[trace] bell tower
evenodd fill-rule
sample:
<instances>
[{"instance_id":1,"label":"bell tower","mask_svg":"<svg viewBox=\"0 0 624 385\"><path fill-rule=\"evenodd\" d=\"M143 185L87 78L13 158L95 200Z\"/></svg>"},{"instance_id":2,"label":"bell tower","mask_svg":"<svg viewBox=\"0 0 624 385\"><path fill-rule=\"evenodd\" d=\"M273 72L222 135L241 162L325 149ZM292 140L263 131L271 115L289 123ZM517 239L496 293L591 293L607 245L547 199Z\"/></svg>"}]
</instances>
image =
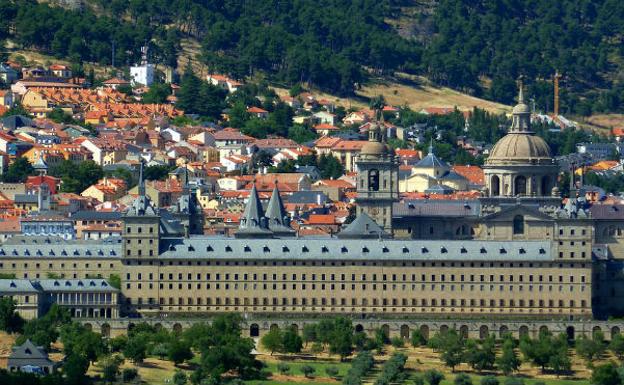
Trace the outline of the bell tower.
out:
<instances>
[{"instance_id":1,"label":"bell tower","mask_svg":"<svg viewBox=\"0 0 624 385\"><path fill-rule=\"evenodd\" d=\"M388 233L392 234L393 203L398 201L399 197L398 185L399 179L398 174L399 166L394 153L385 143L385 128L382 115L380 120L381 110L377 110L377 119L371 125L369 132L369 141L363 147L356 161L357 173L357 195L356 199L357 209L357 215L365 213L369 216Z\"/></svg>"}]
</instances>

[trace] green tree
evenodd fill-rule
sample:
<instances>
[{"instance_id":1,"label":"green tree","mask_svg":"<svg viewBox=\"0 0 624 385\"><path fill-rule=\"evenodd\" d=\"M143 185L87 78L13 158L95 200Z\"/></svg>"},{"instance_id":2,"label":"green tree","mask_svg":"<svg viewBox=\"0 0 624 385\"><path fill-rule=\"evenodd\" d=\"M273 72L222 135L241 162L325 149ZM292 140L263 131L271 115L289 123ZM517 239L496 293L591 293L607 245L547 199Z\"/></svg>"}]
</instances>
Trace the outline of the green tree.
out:
<instances>
[{"instance_id":1,"label":"green tree","mask_svg":"<svg viewBox=\"0 0 624 385\"><path fill-rule=\"evenodd\" d=\"M115 382L119 373L119 367L121 363L117 356L106 356L108 357L103 357L99 360L97 365L101 369L103 378L106 383L111 383Z\"/></svg>"},{"instance_id":2,"label":"green tree","mask_svg":"<svg viewBox=\"0 0 624 385\"><path fill-rule=\"evenodd\" d=\"M134 380L138 377L138 373L137 369L133 368L124 368L122 371L122 378L124 382L129 382Z\"/></svg>"},{"instance_id":3,"label":"green tree","mask_svg":"<svg viewBox=\"0 0 624 385\"><path fill-rule=\"evenodd\" d=\"M167 355L168 359L173 362L175 366L193 358L193 354L191 350L189 345L184 341L179 340L175 340L170 343Z\"/></svg>"},{"instance_id":4,"label":"green tree","mask_svg":"<svg viewBox=\"0 0 624 385\"><path fill-rule=\"evenodd\" d=\"M126 345L123 350L123 353L126 358L131 360L134 364L141 364L146 357L147 351L147 337L141 334L129 337Z\"/></svg>"},{"instance_id":5,"label":"green tree","mask_svg":"<svg viewBox=\"0 0 624 385\"><path fill-rule=\"evenodd\" d=\"M624 336L621 335L623 334L618 333L613 336L609 344L609 349L614 355L618 357L619 361L624 359Z\"/></svg>"},{"instance_id":6,"label":"green tree","mask_svg":"<svg viewBox=\"0 0 624 385\"><path fill-rule=\"evenodd\" d=\"M331 179L329 178L337 179L343 175L345 171L344 167L340 161L331 155L322 154L319 158L318 163L318 167L321 173L321 177L324 179Z\"/></svg>"},{"instance_id":7,"label":"green tree","mask_svg":"<svg viewBox=\"0 0 624 385\"><path fill-rule=\"evenodd\" d=\"M508 375L518 370L520 366L521 362L516 353L514 347L514 343L513 339L509 338L505 338L501 348L501 355L496 359L496 363L499 369L506 375Z\"/></svg>"},{"instance_id":8,"label":"green tree","mask_svg":"<svg viewBox=\"0 0 624 385\"><path fill-rule=\"evenodd\" d=\"M171 93L171 89L170 85L164 83L154 82L149 88L148 92L144 93L141 99L142 103L149 104L162 104L167 102L167 98Z\"/></svg>"},{"instance_id":9,"label":"green tree","mask_svg":"<svg viewBox=\"0 0 624 385\"><path fill-rule=\"evenodd\" d=\"M312 141L317 138L317 134L311 130L302 125L296 124L289 128L287 136L291 139L298 143L304 143Z\"/></svg>"},{"instance_id":10,"label":"green tree","mask_svg":"<svg viewBox=\"0 0 624 385\"><path fill-rule=\"evenodd\" d=\"M596 366L592 373L591 380L591 384L598 385L619 385L622 383L619 375L617 366L612 362L610 362L605 364Z\"/></svg>"},{"instance_id":11,"label":"green tree","mask_svg":"<svg viewBox=\"0 0 624 385\"><path fill-rule=\"evenodd\" d=\"M272 356L274 352L278 352L283 349L282 342L283 344L282 332L277 328L271 330L267 333L260 339L260 343L264 349L269 351Z\"/></svg>"},{"instance_id":12,"label":"green tree","mask_svg":"<svg viewBox=\"0 0 624 385\"><path fill-rule=\"evenodd\" d=\"M66 358L63 367L63 371L67 384L72 385L82 385L88 382L88 380L85 375L89 367L89 363L87 359L81 355L74 353L70 353Z\"/></svg>"},{"instance_id":13,"label":"green tree","mask_svg":"<svg viewBox=\"0 0 624 385\"><path fill-rule=\"evenodd\" d=\"M439 344L438 348L440 352L440 357L443 362L454 371L454 368L462 362L464 355L465 348L463 338L454 330L450 330L447 332L439 335Z\"/></svg>"},{"instance_id":14,"label":"green tree","mask_svg":"<svg viewBox=\"0 0 624 385\"><path fill-rule=\"evenodd\" d=\"M16 103L5 112L2 116L2 117L6 117L19 115L28 117L32 117L32 116L29 111L24 108L20 103Z\"/></svg>"},{"instance_id":15,"label":"green tree","mask_svg":"<svg viewBox=\"0 0 624 385\"><path fill-rule=\"evenodd\" d=\"M424 376L425 380L427 381L429 385L439 385L445 377L442 373L437 370L433 369L428 369L430 370L425 371Z\"/></svg>"},{"instance_id":16,"label":"green tree","mask_svg":"<svg viewBox=\"0 0 624 385\"><path fill-rule=\"evenodd\" d=\"M600 332L593 333L592 340L583 335L575 342L575 347L577 354L585 360L590 363L599 358L604 353L605 349L604 335Z\"/></svg>"},{"instance_id":17,"label":"green tree","mask_svg":"<svg viewBox=\"0 0 624 385\"><path fill-rule=\"evenodd\" d=\"M29 175L34 175L35 171L32 165L27 158L23 157L19 157L10 164L6 172L2 176L2 181L9 183L24 183Z\"/></svg>"},{"instance_id":18,"label":"green tree","mask_svg":"<svg viewBox=\"0 0 624 385\"><path fill-rule=\"evenodd\" d=\"M482 378L480 384L483 385L499 385L499 380L494 376L485 376L483 377Z\"/></svg>"},{"instance_id":19,"label":"green tree","mask_svg":"<svg viewBox=\"0 0 624 385\"><path fill-rule=\"evenodd\" d=\"M303 342L301 337L293 327L288 327L282 334L282 348L285 353L300 353L303 346Z\"/></svg>"},{"instance_id":20,"label":"green tree","mask_svg":"<svg viewBox=\"0 0 624 385\"><path fill-rule=\"evenodd\" d=\"M426 345L427 341L426 340L420 331L421 330L414 330L411 334L410 341L412 346L415 347L422 346Z\"/></svg>"},{"instance_id":21,"label":"green tree","mask_svg":"<svg viewBox=\"0 0 624 385\"><path fill-rule=\"evenodd\" d=\"M466 362L474 369L479 372L483 371L483 370L492 368L495 360L495 341L493 336L489 336L479 344L473 340L469 340L466 342L465 357Z\"/></svg>"},{"instance_id":22,"label":"green tree","mask_svg":"<svg viewBox=\"0 0 624 385\"><path fill-rule=\"evenodd\" d=\"M343 317L337 317L334 321L334 326L331 335L333 336L329 342L330 352L333 354L338 354L342 360L353 352L353 327L350 319Z\"/></svg>"},{"instance_id":23,"label":"green tree","mask_svg":"<svg viewBox=\"0 0 624 385\"><path fill-rule=\"evenodd\" d=\"M331 378L338 378L339 374L339 369L333 366L329 366L325 368L325 373Z\"/></svg>"},{"instance_id":24,"label":"green tree","mask_svg":"<svg viewBox=\"0 0 624 385\"><path fill-rule=\"evenodd\" d=\"M304 340L306 347L309 342L316 342L317 340L317 328L315 324L305 324L302 331L303 338L303 342Z\"/></svg>"},{"instance_id":25,"label":"green tree","mask_svg":"<svg viewBox=\"0 0 624 385\"><path fill-rule=\"evenodd\" d=\"M0 298L0 329L10 334L12 333L21 332L23 327L24 322L16 311L16 301L11 298L11 297L8 296Z\"/></svg>"},{"instance_id":26,"label":"green tree","mask_svg":"<svg viewBox=\"0 0 624 385\"><path fill-rule=\"evenodd\" d=\"M96 361L98 357L102 355L106 350L106 346L100 334L94 332L88 329L84 326L76 322L72 322L64 325L60 328L60 335L64 350L66 354L74 353L79 354L86 358L90 363Z\"/></svg>"},{"instance_id":27,"label":"green tree","mask_svg":"<svg viewBox=\"0 0 624 385\"><path fill-rule=\"evenodd\" d=\"M173 384L176 385L185 385L187 382L187 378L186 373L180 370L177 370L174 375L172 379Z\"/></svg>"}]
</instances>

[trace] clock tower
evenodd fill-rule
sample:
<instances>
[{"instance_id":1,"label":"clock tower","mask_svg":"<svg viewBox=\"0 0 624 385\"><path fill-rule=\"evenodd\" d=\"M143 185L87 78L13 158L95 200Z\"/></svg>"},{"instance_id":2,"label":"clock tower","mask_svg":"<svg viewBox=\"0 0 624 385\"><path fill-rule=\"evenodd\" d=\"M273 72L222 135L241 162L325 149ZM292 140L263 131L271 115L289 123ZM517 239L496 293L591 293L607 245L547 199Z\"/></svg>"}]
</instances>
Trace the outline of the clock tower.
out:
<instances>
[{"instance_id":1,"label":"clock tower","mask_svg":"<svg viewBox=\"0 0 624 385\"><path fill-rule=\"evenodd\" d=\"M392 225L393 203L398 201L399 197L398 184L398 176L399 166L393 150L385 144L385 126L377 120L369 128L369 141L365 144L356 160L357 173L357 195L356 199L357 209L357 215L365 213L369 216L388 233L392 235Z\"/></svg>"}]
</instances>

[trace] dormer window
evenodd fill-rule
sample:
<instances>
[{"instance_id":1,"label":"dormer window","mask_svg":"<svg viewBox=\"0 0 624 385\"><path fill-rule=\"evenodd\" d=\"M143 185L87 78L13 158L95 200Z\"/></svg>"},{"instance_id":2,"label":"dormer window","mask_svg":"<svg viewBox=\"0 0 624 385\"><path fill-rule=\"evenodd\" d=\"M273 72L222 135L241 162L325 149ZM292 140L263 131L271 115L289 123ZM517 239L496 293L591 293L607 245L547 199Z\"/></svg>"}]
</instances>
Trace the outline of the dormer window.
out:
<instances>
[{"instance_id":1,"label":"dormer window","mask_svg":"<svg viewBox=\"0 0 624 385\"><path fill-rule=\"evenodd\" d=\"M176 249L174 245L170 245L169 247L169 251L176 251Z\"/></svg>"},{"instance_id":2,"label":"dormer window","mask_svg":"<svg viewBox=\"0 0 624 385\"><path fill-rule=\"evenodd\" d=\"M37 256L42 256L43 255L41 251L42 250L37 250L36 253Z\"/></svg>"},{"instance_id":3,"label":"dormer window","mask_svg":"<svg viewBox=\"0 0 624 385\"><path fill-rule=\"evenodd\" d=\"M192 246L188 246L187 250L190 252L193 251L195 251L195 248Z\"/></svg>"},{"instance_id":4,"label":"dormer window","mask_svg":"<svg viewBox=\"0 0 624 385\"><path fill-rule=\"evenodd\" d=\"M506 254L507 252L505 248L500 248L499 252L502 254Z\"/></svg>"},{"instance_id":5,"label":"dormer window","mask_svg":"<svg viewBox=\"0 0 624 385\"><path fill-rule=\"evenodd\" d=\"M91 251L89 250L88 250L84 253L88 256L92 255Z\"/></svg>"},{"instance_id":6,"label":"dormer window","mask_svg":"<svg viewBox=\"0 0 624 385\"><path fill-rule=\"evenodd\" d=\"M348 249L344 246L341 247L341 252L343 253L347 253L348 251Z\"/></svg>"},{"instance_id":7,"label":"dormer window","mask_svg":"<svg viewBox=\"0 0 624 385\"><path fill-rule=\"evenodd\" d=\"M367 247L363 247L362 250L363 253L368 253L369 251L369 249Z\"/></svg>"},{"instance_id":8,"label":"dormer window","mask_svg":"<svg viewBox=\"0 0 624 385\"><path fill-rule=\"evenodd\" d=\"M251 252L251 250L250 246L246 245L245 247L244 245L244 252Z\"/></svg>"},{"instance_id":9,"label":"dormer window","mask_svg":"<svg viewBox=\"0 0 624 385\"><path fill-rule=\"evenodd\" d=\"M52 250L50 250L48 254L51 256L54 256L55 254L56 253Z\"/></svg>"},{"instance_id":10,"label":"dormer window","mask_svg":"<svg viewBox=\"0 0 624 385\"><path fill-rule=\"evenodd\" d=\"M96 285L94 281L90 281L90 286L95 287L93 286L97 286Z\"/></svg>"},{"instance_id":11,"label":"dormer window","mask_svg":"<svg viewBox=\"0 0 624 385\"><path fill-rule=\"evenodd\" d=\"M482 254L486 254L487 252L487 250L483 247L480 248L480 253Z\"/></svg>"},{"instance_id":12,"label":"dormer window","mask_svg":"<svg viewBox=\"0 0 624 385\"><path fill-rule=\"evenodd\" d=\"M282 246L282 252L288 252L290 251L288 247L286 246Z\"/></svg>"},{"instance_id":13,"label":"dormer window","mask_svg":"<svg viewBox=\"0 0 624 385\"><path fill-rule=\"evenodd\" d=\"M324 253L328 253L329 251L327 247L328 246L322 246L321 250L323 254Z\"/></svg>"},{"instance_id":14,"label":"dormer window","mask_svg":"<svg viewBox=\"0 0 624 385\"><path fill-rule=\"evenodd\" d=\"M465 254L467 253L467 249L465 247L461 247L460 252L460 253Z\"/></svg>"},{"instance_id":15,"label":"dormer window","mask_svg":"<svg viewBox=\"0 0 624 385\"><path fill-rule=\"evenodd\" d=\"M444 254L448 252L448 251L445 247L441 247L440 251Z\"/></svg>"},{"instance_id":16,"label":"dormer window","mask_svg":"<svg viewBox=\"0 0 624 385\"><path fill-rule=\"evenodd\" d=\"M383 254L384 253L388 253L389 251L388 247L384 246L382 249Z\"/></svg>"},{"instance_id":17,"label":"dormer window","mask_svg":"<svg viewBox=\"0 0 624 385\"><path fill-rule=\"evenodd\" d=\"M66 287L70 287L71 286L71 282L69 281L65 281L65 285Z\"/></svg>"},{"instance_id":18,"label":"dormer window","mask_svg":"<svg viewBox=\"0 0 624 385\"><path fill-rule=\"evenodd\" d=\"M79 256L80 254L78 250L74 250L73 255L75 256Z\"/></svg>"},{"instance_id":19,"label":"dormer window","mask_svg":"<svg viewBox=\"0 0 624 385\"><path fill-rule=\"evenodd\" d=\"M520 254L526 254L526 250L524 248L520 248L519 251Z\"/></svg>"},{"instance_id":20,"label":"dormer window","mask_svg":"<svg viewBox=\"0 0 624 385\"><path fill-rule=\"evenodd\" d=\"M225 251L228 252L232 252L232 250L231 245L230 247L229 245L225 247Z\"/></svg>"},{"instance_id":21,"label":"dormer window","mask_svg":"<svg viewBox=\"0 0 624 385\"><path fill-rule=\"evenodd\" d=\"M30 252L27 248L24 252L24 255L29 256L30 256Z\"/></svg>"},{"instance_id":22,"label":"dormer window","mask_svg":"<svg viewBox=\"0 0 624 385\"><path fill-rule=\"evenodd\" d=\"M403 247L402 250L403 253L409 253L409 249L407 247Z\"/></svg>"},{"instance_id":23,"label":"dormer window","mask_svg":"<svg viewBox=\"0 0 624 385\"><path fill-rule=\"evenodd\" d=\"M16 249L13 249L12 254L13 255L18 255L18 253Z\"/></svg>"},{"instance_id":24,"label":"dormer window","mask_svg":"<svg viewBox=\"0 0 624 385\"><path fill-rule=\"evenodd\" d=\"M208 252L212 252L214 251L212 247L213 246L208 245L210 246L207 246L206 251Z\"/></svg>"},{"instance_id":25,"label":"dormer window","mask_svg":"<svg viewBox=\"0 0 624 385\"><path fill-rule=\"evenodd\" d=\"M77 285L81 287L85 286L83 285L85 284L81 281L79 281Z\"/></svg>"},{"instance_id":26,"label":"dormer window","mask_svg":"<svg viewBox=\"0 0 624 385\"><path fill-rule=\"evenodd\" d=\"M309 250L307 246L303 246L302 248L302 252L306 253L310 251Z\"/></svg>"},{"instance_id":27,"label":"dormer window","mask_svg":"<svg viewBox=\"0 0 624 385\"><path fill-rule=\"evenodd\" d=\"M265 245L263 248L263 252L267 253L270 252L270 248L269 247Z\"/></svg>"},{"instance_id":28,"label":"dormer window","mask_svg":"<svg viewBox=\"0 0 624 385\"><path fill-rule=\"evenodd\" d=\"M60 287L60 283L58 281L54 281L54 284L53 285L58 287L59 285Z\"/></svg>"},{"instance_id":29,"label":"dormer window","mask_svg":"<svg viewBox=\"0 0 624 385\"><path fill-rule=\"evenodd\" d=\"M544 248L540 248L539 250L539 254L545 254L546 252Z\"/></svg>"},{"instance_id":30,"label":"dormer window","mask_svg":"<svg viewBox=\"0 0 624 385\"><path fill-rule=\"evenodd\" d=\"M421 253L427 253L429 252L428 248L424 247L421 247Z\"/></svg>"}]
</instances>

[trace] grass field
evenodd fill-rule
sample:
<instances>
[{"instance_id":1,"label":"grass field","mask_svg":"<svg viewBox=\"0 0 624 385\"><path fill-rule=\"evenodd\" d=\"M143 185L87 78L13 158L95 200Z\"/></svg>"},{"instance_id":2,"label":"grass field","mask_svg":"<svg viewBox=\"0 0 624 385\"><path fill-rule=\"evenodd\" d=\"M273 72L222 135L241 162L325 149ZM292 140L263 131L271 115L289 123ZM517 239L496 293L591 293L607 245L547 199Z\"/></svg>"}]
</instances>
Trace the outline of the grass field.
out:
<instances>
[{"instance_id":1,"label":"grass field","mask_svg":"<svg viewBox=\"0 0 624 385\"><path fill-rule=\"evenodd\" d=\"M275 374L280 374L276 366L280 363L284 363L290 367L289 375L302 376L301 367L305 365L309 365L315 369L315 377L328 377L324 370L328 367L333 367L337 368L339 372L339 376L342 376L346 374L350 367L350 363L327 361L308 361L310 360L303 361L299 360L295 361L285 360L279 361L271 359L263 359L267 366L267 370Z\"/></svg>"}]
</instances>

